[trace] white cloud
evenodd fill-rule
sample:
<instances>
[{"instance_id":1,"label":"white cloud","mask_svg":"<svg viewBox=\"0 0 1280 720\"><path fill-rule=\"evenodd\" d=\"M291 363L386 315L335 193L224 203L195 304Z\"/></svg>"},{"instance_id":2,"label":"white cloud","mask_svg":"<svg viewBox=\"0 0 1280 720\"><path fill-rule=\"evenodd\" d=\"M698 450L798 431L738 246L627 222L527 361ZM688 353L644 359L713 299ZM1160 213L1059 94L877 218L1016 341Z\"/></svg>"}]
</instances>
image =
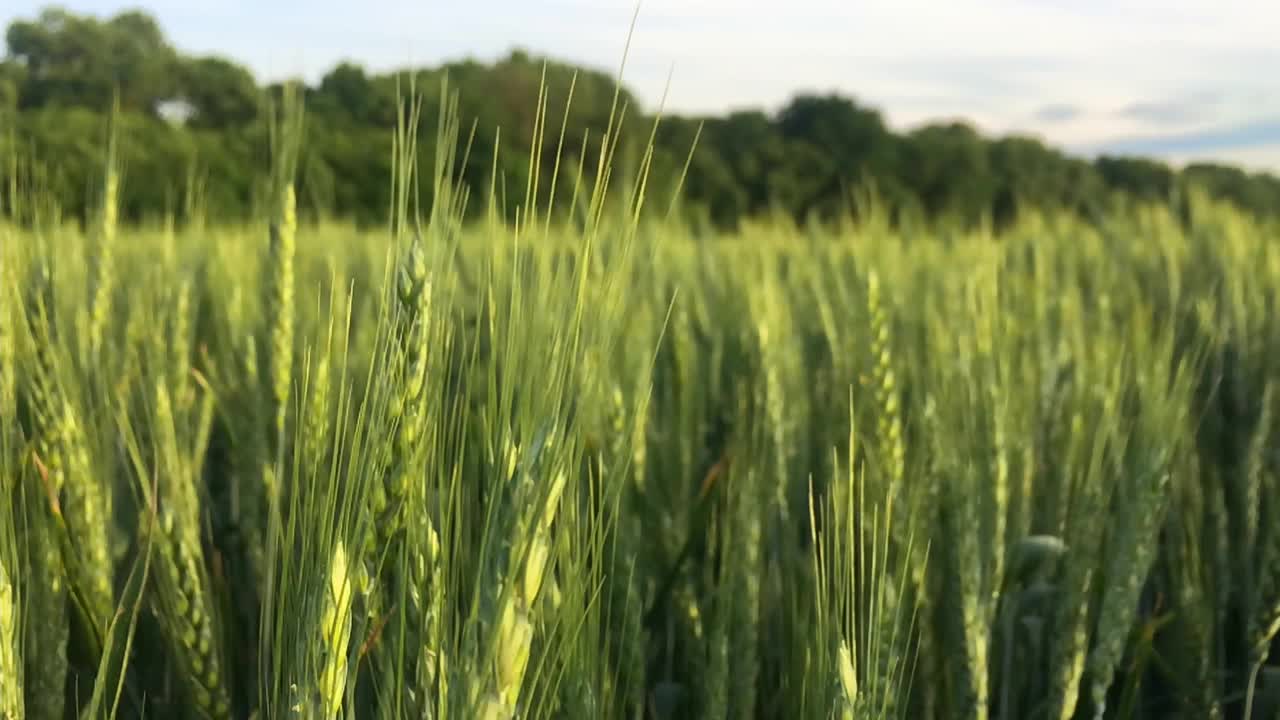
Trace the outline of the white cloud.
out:
<instances>
[{"instance_id":1,"label":"white cloud","mask_svg":"<svg viewBox=\"0 0 1280 720\"><path fill-rule=\"evenodd\" d=\"M1213 162L1234 165L1250 171L1267 171L1274 172L1280 169L1280 142L1235 149L1217 150L1213 152L1197 153L1179 153L1166 156L1166 160L1179 166L1194 162Z\"/></svg>"}]
</instances>

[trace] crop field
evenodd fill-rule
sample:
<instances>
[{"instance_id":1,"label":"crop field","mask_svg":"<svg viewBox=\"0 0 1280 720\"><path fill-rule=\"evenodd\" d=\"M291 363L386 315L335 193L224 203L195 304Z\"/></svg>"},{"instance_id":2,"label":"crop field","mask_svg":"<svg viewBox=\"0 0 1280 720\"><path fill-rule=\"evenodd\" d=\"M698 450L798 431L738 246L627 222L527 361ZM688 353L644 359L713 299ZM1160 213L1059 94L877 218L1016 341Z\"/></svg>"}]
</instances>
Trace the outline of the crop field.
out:
<instances>
[{"instance_id":1,"label":"crop field","mask_svg":"<svg viewBox=\"0 0 1280 720\"><path fill-rule=\"evenodd\" d=\"M464 223L461 209L497 192L450 182L468 136L454 116L439 122L435 167L415 167L417 117L395 131L394 203L381 230L297 219L294 180L305 115L288 101L274 121L270 211L254 223L118 223L115 197L129 175L106 163L92 221L82 226L41 210L0 226L0 719L90 718L827 719L1275 718L1280 711L1280 544L1280 226L1195 197L1180 211L1136 205L1097 219L1029 213L1005 230L905 231L870 209L843 225L746 224L734 234L695 233L665 212L679 188L647 186L644 173L590 180L572 163L532 169L571 178L572 195L525 198L514 220L494 212ZM39 207L39 191L15 188L11 206ZM599 163L612 161L604 132Z\"/></svg>"}]
</instances>

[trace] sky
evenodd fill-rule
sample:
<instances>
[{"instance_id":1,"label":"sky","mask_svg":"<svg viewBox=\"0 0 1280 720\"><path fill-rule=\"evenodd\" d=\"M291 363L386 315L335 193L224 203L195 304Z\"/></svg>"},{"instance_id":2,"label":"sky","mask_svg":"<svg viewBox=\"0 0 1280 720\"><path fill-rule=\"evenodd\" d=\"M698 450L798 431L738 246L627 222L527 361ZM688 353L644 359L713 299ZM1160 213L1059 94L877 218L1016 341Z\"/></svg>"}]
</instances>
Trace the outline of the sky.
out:
<instances>
[{"instance_id":1,"label":"sky","mask_svg":"<svg viewBox=\"0 0 1280 720\"><path fill-rule=\"evenodd\" d=\"M664 98L667 109L685 113L717 113L740 108L778 109L797 92L841 92L880 109L891 125L902 130L931 120L964 118L988 134L1027 133L1077 153L1120 152L1157 156L1173 162L1218 160L1253 168L1280 170L1280 4L1273 0L643 0L636 15L636 0L337 0L151 0L134 4L106 0L63 0L71 11L107 16L127 7L140 7L156 17L176 47L185 52L224 54L250 66L262 80L301 75L314 81L340 60L353 60L377 71L464 58L496 59L515 47L615 72L626 51L625 83L652 109ZM6 0L0 8L0 24L36 15L46 2Z\"/></svg>"}]
</instances>

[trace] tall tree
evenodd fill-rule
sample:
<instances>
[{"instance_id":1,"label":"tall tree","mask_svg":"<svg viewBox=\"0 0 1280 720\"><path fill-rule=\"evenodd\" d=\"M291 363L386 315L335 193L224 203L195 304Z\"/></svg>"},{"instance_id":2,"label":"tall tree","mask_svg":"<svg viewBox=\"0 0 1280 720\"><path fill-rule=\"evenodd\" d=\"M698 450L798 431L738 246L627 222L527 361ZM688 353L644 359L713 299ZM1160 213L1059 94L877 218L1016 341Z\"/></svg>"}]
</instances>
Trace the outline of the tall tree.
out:
<instances>
[{"instance_id":1,"label":"tall tree","mask_svg":"<svg viewBox=\"0 0 1280 720\"><path fill-rule=\"evenodd\" d=\"M971 126L958 122L928 125L909 133L908 140L909 154L904 170L908 184L914 189L927 214L936 217L943 216L965 223L975 223L988 216L993 205L996 184L984 141Z\"/></svg>"},{"instance_id":2,"label":"tall tree","mask_svg":"<svg viewBox=\"0 0 1280 720\"><path fill-rule=\"evenodd\" d=\"M1097 159L1095 165L1109 188L1120 191L1139 200L1161 202L1167 201L1176 183L1175 173L1167 165L1150 159L1131 157L1104 156Z\"/></svg>"},{"instance_id":3,"label":"tall tree","mask_svg":"<svg viewBox=\"0 0 1280 720\"><path fill-rule=\"evenodd\" d=\"M214 128L242 125L255 119L258 115L260 94L252 74L244 67L218 57L203 57L181 60L181 95L192 107L194 114L191 119L192 124L199 127Z\"/></svg>"},{"instance_id":4,"label":"tall tree","mask_svg":"<svg viewBox=\"0 0 1280 720\"><path fill-rule=\"evenodd\" d=\"M392 128L396 120L397 95L394 80L381 80L368 76L362 67L350 62L342 62L324 76L314 91L308 98L309 111L348 123Z\"/></svg>"},{"instance_id":5,"label":"tall tree","mask_svg":"<svg viewBox=\"0 0 1280 720\"><path fill-rule=\"evenodd\" d=\"M0 61L0 113L16 110L18 104L19 92L25 80L26 68L15 60Z\"/></svg>"},{"instance_id":6,"label":"tall tree","mask_svg":"<svg viewBox=\"0 0 1280 720\"><path fill-rule=\"evenodd\" d=\"M19 103L24 109L51 106L82 107L103 111L110 107L117 92L122 109L155 115L160 102L173 96L177 89L174 68L177 56L154 20L144 13L133 11L122 13L105 22L54 8L44 10L34 22L16 21L7 29L6 42L10 56L28 69L20 91Z\"/></svg>"}]
</instances>

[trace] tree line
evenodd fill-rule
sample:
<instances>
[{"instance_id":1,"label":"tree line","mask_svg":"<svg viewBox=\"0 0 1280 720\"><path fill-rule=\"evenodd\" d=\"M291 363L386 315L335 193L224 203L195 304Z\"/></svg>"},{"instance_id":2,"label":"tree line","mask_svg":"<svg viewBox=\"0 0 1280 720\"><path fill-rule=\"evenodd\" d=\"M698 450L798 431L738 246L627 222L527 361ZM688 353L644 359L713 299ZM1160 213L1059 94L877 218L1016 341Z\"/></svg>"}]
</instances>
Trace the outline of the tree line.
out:
<instances>
[{"instance_id":1,"label":"tree line","mask_svg":"<svg viewBox=\"0 0 1280 720\"><path fill-rule=\"evenodd\" d=\"M612 187L625 188L639 167L648 167L648 202L665 210L678 187L680 211L710 227L731 228L746 218L767 214L799 220L837 218L860 209L859 198L873 197L894 222L1007 223L1026 209L1097 215L1118 203L1174 201L1192 186L1259 216L1280 215L1280 178L1217 164L1195 164L1179 169L1141 157L1076 158L1025 135L987 139L963 122L934 123L902 133L888 129L880 112L846 96L799 94L778 112L744 111L709 117L658 117L610 74L515 52L496 62L462 61L404 72L376 74L345 61L303 90L307 111L305 150L298 171L303 212L370 223L384 221L391 202L392 131L405 117L408 82L422 91L419 148L423 168L431 168L442 101L454 105L463 130L457 178L473 190L472 212L486 211L490 197L500 212L511 213L532 185L539 200L572 198L579 167L588 180L596 174L609 122L623 118L622 130L611 135ZM125 178L119 199L123 218L193 217L250 218L259 210L265 194L264 154L269 146L267 112L282 85L260 85L248 69L224 57L186 55L173 47L154 18L137 10L103 19L52 8L8 26L0 74L0 157L8 158L0 171L7 210L18 210L15 196L37 197L66 216L85 217L108 152L107 127L115 123L113 148ZM454 99L433 92L447 76Z\"/></svg>"}]
</instances>

